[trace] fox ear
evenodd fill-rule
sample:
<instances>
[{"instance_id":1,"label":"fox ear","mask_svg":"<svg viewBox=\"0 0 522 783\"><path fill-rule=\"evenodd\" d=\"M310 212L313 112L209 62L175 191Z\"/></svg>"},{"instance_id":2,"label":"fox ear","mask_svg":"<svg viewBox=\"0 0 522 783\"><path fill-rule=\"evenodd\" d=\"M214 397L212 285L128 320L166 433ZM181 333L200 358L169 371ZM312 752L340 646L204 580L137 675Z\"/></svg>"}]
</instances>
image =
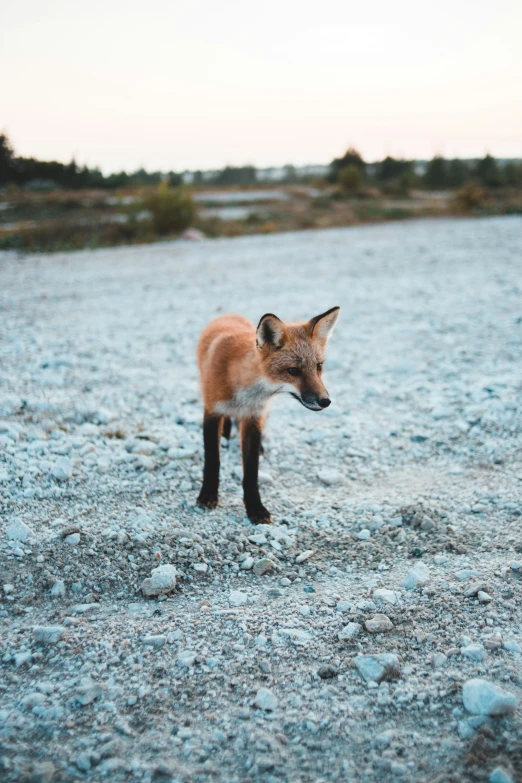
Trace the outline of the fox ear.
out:
<instances>
[{"instance_id":1,"label":"fox ear","mask_svg":"<svg viewBox=\"0 0 522 783\"><path fill-rule=\"evenodd\" d=\"M337 306L316 317L311 319L308 323L308 327L310 331L312 338L318 339L326 342L329 338L336 324L339 315L340 307Z\"/></svg>"},{"instance_id":2,"label":"fox ear","mask_svg":"<svg viewBox=\"0 0 522 783\"><path fill-rule=\"evenodd\" d=\"M262 348L267 345L275 349L282 347L286 334L286 328L283 322L273 314L269 313L262 316L257 327L256 340L258 347Z\"/></svg>"}]
</instances>

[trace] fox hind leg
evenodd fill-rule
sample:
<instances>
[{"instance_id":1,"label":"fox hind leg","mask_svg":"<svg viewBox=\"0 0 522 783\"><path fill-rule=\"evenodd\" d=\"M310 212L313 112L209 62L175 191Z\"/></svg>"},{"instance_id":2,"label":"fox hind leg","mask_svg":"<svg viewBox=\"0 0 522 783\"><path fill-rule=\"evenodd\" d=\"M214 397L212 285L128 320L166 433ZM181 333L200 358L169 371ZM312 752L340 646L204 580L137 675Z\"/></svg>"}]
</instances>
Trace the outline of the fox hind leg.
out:
<instances>
[{"instance_id":1,"label":"fox hind leg","mask_svg":"<svg viewBox=\"0 0 522 783\"><path fill-rule=\"evenodd\" d=\"M232 422L230 417L224 417L223 430L222 435L226 440L230 440L231 434L231 430Z\"/></svg>"},{"instance_id":2,"label":"fox hind leg","mask_svg":"<svg viewBox=\"0 0 522 783\"><path fill-rule=\"evenodd\" d=\"M204 463L203 482L201 490L197 500L198 506L205 508L212 509L216 507L218 503L219 477L220 465L220 440L223 427L223 417L205 412L203 424L204 452Z\"/></svg>"}]
</instances>

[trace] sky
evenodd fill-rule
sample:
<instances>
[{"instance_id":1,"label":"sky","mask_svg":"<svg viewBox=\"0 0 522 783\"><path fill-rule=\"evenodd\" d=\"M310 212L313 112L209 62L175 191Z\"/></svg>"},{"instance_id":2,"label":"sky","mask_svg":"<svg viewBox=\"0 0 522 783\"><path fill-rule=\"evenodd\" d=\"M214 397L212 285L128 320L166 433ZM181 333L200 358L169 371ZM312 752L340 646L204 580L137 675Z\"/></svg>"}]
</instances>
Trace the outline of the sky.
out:
<instances>
[{"instance_id":1,"label":"sky","mask_svg":"<svg viewBox=\"0 0 522 783\"><path fill-rule=\"evenodd\" d=\"M180 170L251 164L259 166L329 162L353 145L370 161L389 155L414 158L483 156L487 151L499 157L522 157L522 2L518 0L440 0L431 4L410 0L368 0L356 3L351 0L265 0L255 3L244 0L72 0L3 0L0 7L0 130L7 132L18 155L97 165L106 173L123 169Z\"/></svg>"}]
</instances>

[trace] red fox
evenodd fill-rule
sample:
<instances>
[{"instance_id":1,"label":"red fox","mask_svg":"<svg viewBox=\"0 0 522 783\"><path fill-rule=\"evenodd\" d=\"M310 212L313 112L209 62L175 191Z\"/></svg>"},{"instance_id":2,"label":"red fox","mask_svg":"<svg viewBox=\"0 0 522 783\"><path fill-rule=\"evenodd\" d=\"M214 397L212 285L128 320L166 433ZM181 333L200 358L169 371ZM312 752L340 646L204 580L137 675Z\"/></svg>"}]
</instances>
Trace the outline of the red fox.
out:
<instances>
[{"instance_id":1,"label":"red fox","mask_svg":"<svg viewBox=\"0 0 522 783\"><path fill-rule=\"evenodd\" d=\"M277 394L288 393L311 411L319 411L329 406L331 401L322 380L325 347L337 321L340 308L335 307L305 323L285 323L271 313L263 315L256 329L252 323L240 315L224 315L212 321L204 330L200 338L197 351L204 405L203 435L204 439L204 464L203 483L197 502L200 507L214 509L218 503L221 436L230 437L231 419L236 420L239 426L242 452L244 501L247 515L254 524L271 522L271 515L261 502L258 485L258 469L262 432L270 400Z\"/></svg>"}]
</instances>

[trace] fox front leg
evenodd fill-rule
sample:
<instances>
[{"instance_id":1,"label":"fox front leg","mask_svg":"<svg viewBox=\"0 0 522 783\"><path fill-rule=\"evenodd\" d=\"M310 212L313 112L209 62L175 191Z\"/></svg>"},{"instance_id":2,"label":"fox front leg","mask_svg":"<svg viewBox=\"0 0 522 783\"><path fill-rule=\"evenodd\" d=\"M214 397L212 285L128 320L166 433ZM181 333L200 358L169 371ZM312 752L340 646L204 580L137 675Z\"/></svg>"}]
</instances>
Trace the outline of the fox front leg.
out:
<instances>
[{"instance_id":1,"label":"fox front leg","mask_svg":"<svg viewBox=\"0 0 522 783\"><path fill-rule=\"evenodd\" d=\"M204 451L204 463L203 484L197 502L198 506L203 508L214 509L218 503L219 478L220 466L220 441L223 424L223 417L205 413L203 425Z\"/></svg>"},{"instance_id":2,"label":"fox front leg","mask_svg":"<svg viewBox=\"0 0 522 783\"><path fill-rule=\"evenodd\" d=\"M262 422L258 418L243 419L240 426L243 467L243 479L244 501L247 515L253 524L268 523L272 521L270 513L262 504L259 492L258 479L259 458L261 446Z\"/></svg>"}]
</instances>

